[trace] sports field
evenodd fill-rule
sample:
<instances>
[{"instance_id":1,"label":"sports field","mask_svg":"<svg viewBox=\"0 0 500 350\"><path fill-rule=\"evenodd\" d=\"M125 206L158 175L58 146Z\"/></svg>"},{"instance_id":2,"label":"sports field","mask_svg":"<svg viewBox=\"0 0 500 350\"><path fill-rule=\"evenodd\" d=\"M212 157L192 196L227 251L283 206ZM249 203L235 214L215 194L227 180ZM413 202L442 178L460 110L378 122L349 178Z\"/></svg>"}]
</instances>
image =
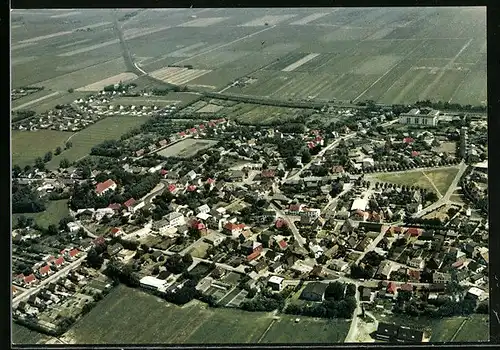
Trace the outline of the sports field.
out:
<instances>
[{"instance_id":1,"label":"sports field","mask_svg":"<svg viewBox=\"0 0 500 350\"><path fill-rule=\"evenodd\" d=\"M194 301L183 307L177 306L141 291L120 285L116 288L88 314L74 325L62 338L66 342L75 344L105 344L128 343L134 344L147 343L190 344L230 343L311 342L342 342L349 328L349 321L319 321L304 316L299 323L295 324L290 316L280 315L280 322L273 322L273 313L247 312L234 309L212 309L202 303Z\"/></svg>"}]
</instances>

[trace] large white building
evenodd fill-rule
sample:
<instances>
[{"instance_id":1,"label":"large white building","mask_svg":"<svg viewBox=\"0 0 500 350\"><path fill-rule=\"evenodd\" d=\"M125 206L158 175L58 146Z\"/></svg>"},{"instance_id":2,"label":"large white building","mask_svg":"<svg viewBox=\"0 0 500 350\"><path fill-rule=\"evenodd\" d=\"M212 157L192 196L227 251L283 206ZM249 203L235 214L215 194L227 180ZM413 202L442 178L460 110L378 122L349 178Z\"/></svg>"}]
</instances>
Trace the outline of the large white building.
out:
<instances>
[{"instance_id":1,"label":"large white building","mask_svg":"<svg viewBox=\"0 0 500 350\"><path fill-rule=\"evenodd\" d=\"M419 108L415 108L406 113L402 113L399 118L399 122L402 124L415 125L429 126L433 127L437 125L439 115L439 111L427 108L417 109Z\"/></svg>"}]
</instances>

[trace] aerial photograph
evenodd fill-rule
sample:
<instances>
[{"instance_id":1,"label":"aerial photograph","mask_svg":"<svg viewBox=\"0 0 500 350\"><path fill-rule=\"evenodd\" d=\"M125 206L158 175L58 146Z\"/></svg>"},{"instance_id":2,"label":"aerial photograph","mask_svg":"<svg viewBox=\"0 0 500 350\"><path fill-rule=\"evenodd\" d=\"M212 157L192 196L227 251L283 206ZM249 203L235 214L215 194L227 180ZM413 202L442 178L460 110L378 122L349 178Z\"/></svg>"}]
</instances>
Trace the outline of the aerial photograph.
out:
<instances>
[{"instance_id":1,"label":"aerial photograph","mask_svg":"<svg viewBox=\"0 0 500 350\"><path fill-rule=\"evenodd\" d=\"M245 8L12 9L10 13L11 67L11 288L12 344L148 345L213 344L295 344L489 342L489 267L486 7L325 7L321 8Z\"/></svg>"}]
</instances>

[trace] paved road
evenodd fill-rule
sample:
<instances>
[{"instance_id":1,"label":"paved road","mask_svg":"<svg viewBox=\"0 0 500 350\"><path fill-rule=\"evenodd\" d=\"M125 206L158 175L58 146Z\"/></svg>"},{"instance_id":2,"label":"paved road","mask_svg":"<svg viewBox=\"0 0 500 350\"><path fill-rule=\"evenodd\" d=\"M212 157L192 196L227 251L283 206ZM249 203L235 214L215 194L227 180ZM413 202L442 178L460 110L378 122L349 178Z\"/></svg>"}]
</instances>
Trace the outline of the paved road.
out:
<instances>
[{"instance_id":1,"label":"paved road","mask_svg":"<svg viewBox=\"0 0 500 350\"><path fill-rule=\"evenodd\" d=\"M434 210L445 204L448 204L451 196L455 190L457 186L460 179L467 168L467 165L462 161L459 166L459 170L456 175L454 179L450 185L446 193L437 201L429 206L425 208L421 211L414 214L412 217L417 218L421 217Z\"/></svg>"},{"instance_id":2,"label":"paved road","mask_svg":"<svg viewBox=\"0 0 500 350\"><path fill-rule=\"evenodd\" d=\"M300 234L292 219L282 210L278 209L277 207L272 204L271 203L270 207L277 212L278 216L282 218L285 221L292 232L295 240L299 245L299 246L303 248L306 242L306 239L300 235Z\"/></svg>"},{"instance_id":3,"label":"paved road","mask_svg":"<svg viewBox=\"0 0 500 350\"><path fill-rule=\"evenodd\" d=\"M362 311L361 307L359 287L359 283L354 283L356 286L356 290L355 297L357 306L356 307L353 313L353 314L349 331L344 341L346 343L350 343L355 342L358 331L358 316Z\"/></svg>"},{"instance_id":4,"label":"paved road","mask_svg":"<svg viewBox=\"0 0 500 350\"><path fill-rule=\"evenodd\" d=\"M23 293L14 298L12 304L14 309L21 301L27 300L32 294L37 293L46 285L58 279L62 276L66 274L71 270L77 267L86 259L87 253L81 252L82 256L73 262L66 266L64 268L43 280L36 287L28 289Z\"/></svg>"}]
</instances>

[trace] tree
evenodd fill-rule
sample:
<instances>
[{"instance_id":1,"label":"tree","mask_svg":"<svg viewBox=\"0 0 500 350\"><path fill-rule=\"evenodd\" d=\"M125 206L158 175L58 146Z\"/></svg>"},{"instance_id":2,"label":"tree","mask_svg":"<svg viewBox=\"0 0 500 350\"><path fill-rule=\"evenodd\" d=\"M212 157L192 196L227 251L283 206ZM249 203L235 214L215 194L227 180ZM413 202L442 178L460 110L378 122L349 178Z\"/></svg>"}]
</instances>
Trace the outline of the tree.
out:
<instances>
[{"instance_id":1,"label":"tree","mask_svg":"<svg viewBox=\"0 0 500 350\"><path fill-rule=\"evenodd\" d=\"M37 157L35 161L35 167L40 170L44 170L45 169L45 165L44 161L41 157Z\"/></svg>"},{"instance_id":2,"label":"tree","mask_svg":"<svg viewBox=\"0 0 500 350\"><path fill-rule=\"evenodd\" d=\"M69 93L73 93L74 92L74 88L69 88L68 91Z\"/></svg>"},{"instance_id":3,"label":"tree","mask_svg":"<svg viewBox=\"0 0 500 350\"><path fill-rule=\"evenodd\" d=\"M66 149L67 149L71 148L73 144L71 143L73 142L69 141L67 143L66 141L65 148Z\"/></svg>"},{"instance_id":4,"label":"tree","mask_svg":"<svg viewBox=\"0 0 500 350\"><path fill-rule=\"evenodd\" d=\"M49 225L47 230L47 234L52 235L57 235L59 231L58 230L57 226L54 224L50 224L52 225Z\"/></svg>"},{"instance_id":5,"label":"tree","mask_svg":"<svg viewBox=\"0 0 500 350\"><path fill-rule=\"evenodd\" d=\"M12 173L13 177L19 177L19 176L22 171L21 167L18 165L14 165L12 168Z\"/></svg>"},{"instance_id":6,"label":"tree","mask_svg":"<svg viewBox=\"0 0 500 350\"><path fill-rule=\"evenodd\" d=\"M88 253L87 256L86 260L89 266L96 269L100 269L104 261L103 256L99 255L95 248L91 248Z\"/></svg>"},{"instance_id":7,"label":"tree","mask_svg":"<svg viewBox=\"0 0 500 350\"><path fill-rule=\"evenodd\" d=\"M17 227L19 228L23 228L27 227L27 220L26 216L22 215L20 215L17 219Z\"/></svg>"},{"instance_id":8,"label":"tree","mask_svg":"<svg viewBox=\"0 0 500 350\"><path fill-rule=\"evenodd\" d=\"M47 152L44 156L43 160L45 161L43 162L49 162L52 158L52 152L51 151Z\"/></svg>"},{"instance_id":9,"label":"tree","mask_svg":"<svg viewBox=\"0 0 500 350\"><path fill-rule=\"evenodd\" d=\"M305 164L310 162L312 158L310 152L308 150L304 150L302 153L301 163Z\"/></svg>"},{"instance_id":10,"label":"tree","mask_svg":"<svg viewBox=\"0 0 500 350\"><path fill-rule=\"evenodd\" d=\"M182 258L182 262L188 266L190 266L193 262L193 257L189 254L185 254Z\"/></svg>"},{"instance_id":11,"label":"tree","mask_svg":"<svg viewBox=\"0 0 500 350\"><path fill-rule=\"evenodd\" d=\"M333 283L329 283L329 284L325 291L325 299L329 299L338 300L336 301L343 299L344 295L345 288L346 288L344 284L339 282L331 282Z\"/></svg>"},{"instance_id":12,"label":"tree","mask_svg":"<svg viewBox=\"0 0 500 350\"><path fill-rule=\"evenodd\" d=\"M69 168L71 164L70 163L68 159L65 158L61 160L59 164L59 167L63 169Z\"/></svg>"},{"instance_id":13,"label":"tree","mask_svg":"<svg viewBox=\"0 0 500 350\"><path fill-rule=\"evenodd\" d=\"M54 154L57 155L61 154L62 150L60 146L59 146L55 149Z\"/></svg>"}]
</instances>

